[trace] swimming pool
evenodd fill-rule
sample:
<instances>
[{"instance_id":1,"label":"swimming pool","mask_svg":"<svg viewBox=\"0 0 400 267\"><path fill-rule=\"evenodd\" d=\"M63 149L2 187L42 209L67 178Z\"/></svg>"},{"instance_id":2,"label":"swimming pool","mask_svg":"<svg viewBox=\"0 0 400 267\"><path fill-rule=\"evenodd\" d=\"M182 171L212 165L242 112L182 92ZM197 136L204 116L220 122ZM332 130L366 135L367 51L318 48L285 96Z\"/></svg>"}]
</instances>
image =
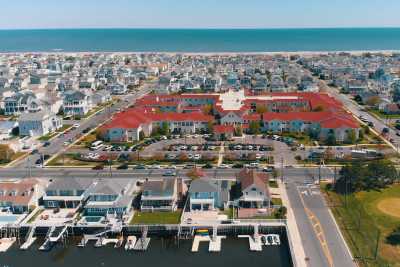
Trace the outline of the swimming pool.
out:
<instances>
[{"instance_id":1,"label":"swimming pool","mask_svg":"<svg viewBox=\"0 0 400 267\"><path fill-rule=\"evenodd\" d=\"M20 216L14 215L0 215L0 224L4 224L13 223L17 221L19 217Z\"/></svg>"},{"instance_id":2,"label":"swimming pool","mask_svg":"<svg viewBox=\"0 0 400 267\"><path fill-rule=\"evenodd\" d=\"M103 219L103 217L101 216L85 216L84 218L87 223L100 223Z\"/></svg>"}]
</instances>

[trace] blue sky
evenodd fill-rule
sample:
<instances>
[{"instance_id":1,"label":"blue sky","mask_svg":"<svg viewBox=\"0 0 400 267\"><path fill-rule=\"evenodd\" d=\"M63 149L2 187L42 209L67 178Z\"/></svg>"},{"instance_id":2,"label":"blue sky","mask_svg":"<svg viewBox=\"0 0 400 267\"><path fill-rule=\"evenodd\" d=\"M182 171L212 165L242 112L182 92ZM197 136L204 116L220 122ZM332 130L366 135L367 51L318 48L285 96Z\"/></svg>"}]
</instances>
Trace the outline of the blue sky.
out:
<instances>
[{"instance_id":1,"label":"blue sky","mask_svg":"<svg viewBox=\"0 0 400 267\"><path fill-rule=\"evenodd\" d=\"M400 0L394 0L111 0L16 0L8 1L1 2L0 29L43 28L181 28L283 28L332 27L400 27Z\"/></svg>"}]
</instances>

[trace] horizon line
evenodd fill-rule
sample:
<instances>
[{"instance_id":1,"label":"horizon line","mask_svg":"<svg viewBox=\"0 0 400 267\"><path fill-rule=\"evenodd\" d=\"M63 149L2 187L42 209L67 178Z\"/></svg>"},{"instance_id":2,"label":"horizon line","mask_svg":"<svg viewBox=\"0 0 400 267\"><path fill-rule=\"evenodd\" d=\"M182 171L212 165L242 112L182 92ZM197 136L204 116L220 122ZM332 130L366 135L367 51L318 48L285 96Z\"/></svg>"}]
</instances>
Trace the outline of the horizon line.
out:
<instances>
[{"instance_id":1,"label":"horizon line","mask_svg":"<svg viewBox=\"0 0 400 267\"><path fill-rule=\"evenodd\" d=\"M192 27L130 27L59 27L37 28L0 28L0 31L17 31L40 30L302 30L337 29L400 29L400 26L370 26L366 27L362 26L345 26L341 27Z\"/></svg>"}]
</instances>

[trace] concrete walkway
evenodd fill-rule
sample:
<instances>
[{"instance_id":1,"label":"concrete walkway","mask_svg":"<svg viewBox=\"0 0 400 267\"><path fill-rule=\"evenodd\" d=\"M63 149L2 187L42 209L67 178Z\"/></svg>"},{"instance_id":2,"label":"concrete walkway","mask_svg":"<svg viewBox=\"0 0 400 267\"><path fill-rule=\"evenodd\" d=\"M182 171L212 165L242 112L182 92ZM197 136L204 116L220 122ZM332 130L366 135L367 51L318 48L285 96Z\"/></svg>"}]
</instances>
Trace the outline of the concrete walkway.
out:
<instances>
[{"instance_id":1,"label":"concrete walkway","mask_svg":"<svg viewBox=\"0 0 400 267\"><path fill-rule=\"evenodd\" d=\"M279 180L277 180L278 185L281 190L281 196L283 205L287 207L287 218L288 238L291 245L292 256L294 256L293 261L295 266L300 267L307 266L305 253L301 239L299 230L296 221L295 217L288 198L286 189L284 184Z\"/></svg>"},{"instance_id":2,"label":"concrete walkway","mask_svg":"<svg viewBox=\"0 0 400 267\"><path fill-rule=\"evenodd\" d=\"M221 142L220 149L218 156L218 161L217 166L220 166L222 164L223 160L224 153L225 147L224 142Z\"/></svg>"}]
</instances>

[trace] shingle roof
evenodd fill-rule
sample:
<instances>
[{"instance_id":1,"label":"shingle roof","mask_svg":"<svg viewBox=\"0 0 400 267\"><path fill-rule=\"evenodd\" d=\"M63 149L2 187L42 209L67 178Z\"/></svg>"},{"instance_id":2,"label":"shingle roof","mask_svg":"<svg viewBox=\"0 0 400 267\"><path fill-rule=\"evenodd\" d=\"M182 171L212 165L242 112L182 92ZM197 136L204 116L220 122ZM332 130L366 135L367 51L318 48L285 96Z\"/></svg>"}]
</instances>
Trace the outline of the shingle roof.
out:
<instances>
[{"instance_id":1,"label":"shingle roof","mask_svg":"<svg viewBox=\"0 0 400 267\"><path fill-rule=\"evenodd\" d=\"M215 181L207 179L196 179L191 182L189 190L190 193L197 192L218 192L218 186L215 182Z\"/></svg>"},{"instance_id":2,"label":"shingle roof","mask_svg":"<svg viewBox=\"0 0 400 267\"><path fill-rule=\"evenodd\" d=\"M65 177L63 178L58 178L53 181L48 187L47 190L85 190L90 187L90 186L94 181L93 179L87 178L78 178L70 177L72 178Z\"/></svg>"}]
</instances>

